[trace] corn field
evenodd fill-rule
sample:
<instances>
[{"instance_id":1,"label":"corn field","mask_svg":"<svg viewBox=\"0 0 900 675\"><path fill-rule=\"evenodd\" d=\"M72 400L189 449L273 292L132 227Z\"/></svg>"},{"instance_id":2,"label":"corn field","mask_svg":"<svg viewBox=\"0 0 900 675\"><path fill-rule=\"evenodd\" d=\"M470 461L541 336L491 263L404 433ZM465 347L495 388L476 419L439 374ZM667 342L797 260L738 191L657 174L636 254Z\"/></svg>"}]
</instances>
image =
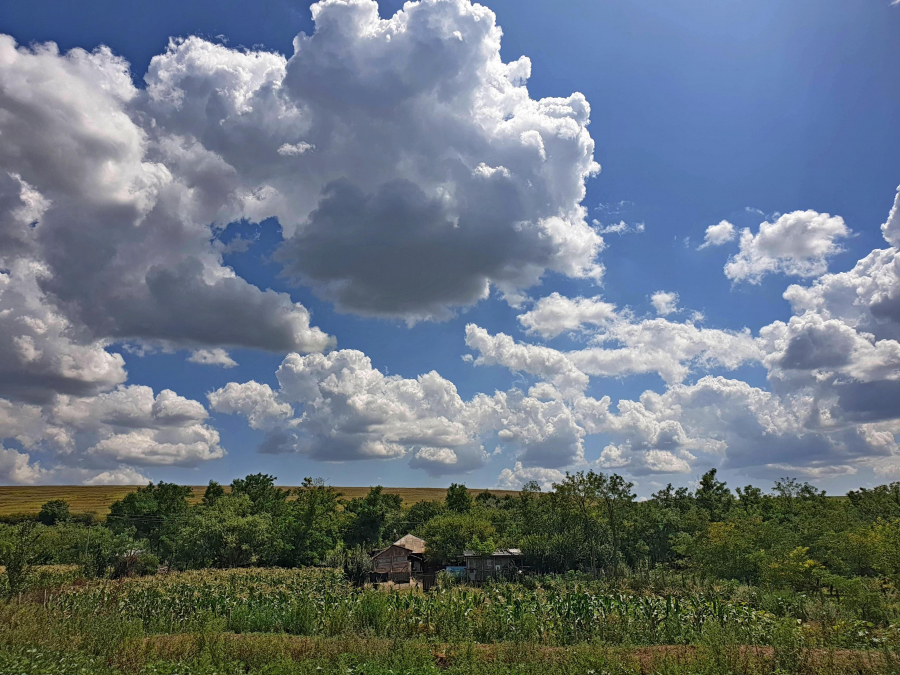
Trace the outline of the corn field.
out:
<instances>
[{"instance_id":1,"label":"corn field","mask_svg":"<svg viewBox=\"0 0 900 675\"><path fill-rule=\"evenodd\" d=\"M479 588L452 585L427 592L358 589L345 582L339 572L325 569L282 570L276 569L241 570L188 572L116 581L105 581L61 590L47 599L48 608L69 620L93 616L140 622L147 633L171 633L196 631L210 625L235 633L285 633L290 635L332 637L351 635L398 639L418 638L450 643L525 643L559 647L587 643L636 646L696 644L711 625L726 632L744 645L768 645L784 619L743 601L699 593L646 595L600 592L580 584L550 583L527 588L519 584L497 584ZM896 630L859 625L841 627L842 647L867 647L896 636Z\"/></svg>"}]
</instances>

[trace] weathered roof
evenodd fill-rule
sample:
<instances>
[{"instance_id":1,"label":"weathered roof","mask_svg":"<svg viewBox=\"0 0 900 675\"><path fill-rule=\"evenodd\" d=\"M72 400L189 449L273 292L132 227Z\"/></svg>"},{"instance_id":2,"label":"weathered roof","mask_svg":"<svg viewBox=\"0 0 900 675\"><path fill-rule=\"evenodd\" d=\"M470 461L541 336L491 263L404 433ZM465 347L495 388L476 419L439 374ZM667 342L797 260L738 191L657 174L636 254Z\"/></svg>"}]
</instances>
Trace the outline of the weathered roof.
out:
<instances>
[{"instance_id":1,"label":"weathered roof","mask_svg":"<svg viewBox=\"0 0 900 675\"><path fill-rule=\"evenodd\" d=\"M522 555L521 549L516 548L510 548L506 549L500 549L489 555L492 557L517 557ZM464 557L486 557L486 555L469 550L463 552Z\"/></svg>"},{"instance_id":2,"label":"weathered roof","mask_svg":"<svg viewBox=\"0 0 900 675\"><path fill-rule=\"evenodd\" d=\"M412 553L421 554L425 552L426 542L422 539L410 534L408 534L394 542L394 545L401 546L410 550Z\"/></svg>"},{"instance_id":3,"label":"weathered roof","mask_svg":"<svg viewBox=\"0 0 900 675\"><path fill-rule=\"evenodd\" d=\"M403 551L402 555L407 555L413 553L409 548L397 544L393 544L382 550L375 553L372 557L376 559L392 551L396 553Z\"/></svg>"}]
</instances>

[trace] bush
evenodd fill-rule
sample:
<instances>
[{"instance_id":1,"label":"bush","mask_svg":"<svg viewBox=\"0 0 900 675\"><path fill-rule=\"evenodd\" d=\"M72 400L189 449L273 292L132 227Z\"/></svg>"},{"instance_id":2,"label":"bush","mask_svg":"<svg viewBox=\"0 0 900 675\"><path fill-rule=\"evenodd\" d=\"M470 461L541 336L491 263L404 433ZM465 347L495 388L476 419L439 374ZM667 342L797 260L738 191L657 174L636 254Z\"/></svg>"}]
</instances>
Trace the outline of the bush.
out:
<instances>
[{"instance_id":1,"label":"bush","mask_svg":"<svg viewBox=\"0 0 900 675\"><path fill-rule=\"evenodd\" d=\"M47 526L52 526L69 520L71 516L68 503L64 500L59 499L46 502L41 508L37 518L40 523Z\"/></svg>"},{"instance_id":2,"label":"bush","mask_svg":"<svg viewBox=\"0 0 900 675\"><path fill-rule=\"evenodd\" d=\"M155 574L159 566L159 560L154 554L137 550L132 550L124 553L116 557L112 567L112 578L118 578Z\"/></svg>"}]
</instances>

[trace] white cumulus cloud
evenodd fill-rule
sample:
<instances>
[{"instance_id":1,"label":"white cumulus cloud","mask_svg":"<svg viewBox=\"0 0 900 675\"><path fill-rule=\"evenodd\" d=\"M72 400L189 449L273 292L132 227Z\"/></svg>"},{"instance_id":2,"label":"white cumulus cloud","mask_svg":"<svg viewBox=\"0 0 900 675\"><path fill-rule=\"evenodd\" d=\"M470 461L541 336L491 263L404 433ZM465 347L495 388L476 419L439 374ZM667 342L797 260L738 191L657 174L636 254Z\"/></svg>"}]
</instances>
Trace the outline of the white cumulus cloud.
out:
<instances>
[{"instance_id":1,"label":"white cumulus cloud","mask_svg":"<svg viewBox=\"0 0 900 675\"><path fill-rule=\"evenodd\" d=\"M615 308L613 304L602 301L599 296L588 298L581 297L569 298L556 292L540 299L531 310L518 316L519 323L530 333L535 333L544 338L553 338L564 332L581 330L585 326L599 326L609 322L616 318Z\"/></svg>"},{"instance_id":2,"label":"white cumulus cloud","mask_svg":"<svg viewBox=\"0 0 900 675\"><path fill-rule=\"evenodd\" d=\"M842 250L836 240L850 236L851 231L840 217L808 210L783 214L774 223L762 222L755 236L748 227L741 232L739 252L730 258L724 268L727 277L735 281L747 281L757 283L767 274L776 272L794 276L809 277L819 276L827 271L828 258Z\"/></svg>"},{"instance_id":3,"label":"white cumulus cloud","mask_svg":"<svg viewBox=\"0 0 900 675\"><path fill-rule=\"evenodd\" d=\"M704 237L704 243L699 246L698 251L712 246L720 246L731 241L736 237L736 233L734 225L728 221L722 220L717 224L707 227Z\"/></svg>"},{"instance_id":4,"label":"white cumulus cloud","mask_svg":"<svg viewBox=\"0 0 900 675\"><path fill-rule=\"evenodd\" d=\"M237 366L237 362L233 360L225 349L219 348L203 349L195 350L188 359L189 362L205 365L211 365L225 368L229 368Z\"/></svg>"},{"instance_id":5,"label":"white cumulus cloud","mask_svg":"<svg viewBox=\"0 0 900 675\"><path fill-rule=\"evenodd\" d=\"M658 291L651 296L651 303L659 316L665 316L678 311L678 306L679 297L678 293L662 291Z\"/></svg>"}]
</instances>

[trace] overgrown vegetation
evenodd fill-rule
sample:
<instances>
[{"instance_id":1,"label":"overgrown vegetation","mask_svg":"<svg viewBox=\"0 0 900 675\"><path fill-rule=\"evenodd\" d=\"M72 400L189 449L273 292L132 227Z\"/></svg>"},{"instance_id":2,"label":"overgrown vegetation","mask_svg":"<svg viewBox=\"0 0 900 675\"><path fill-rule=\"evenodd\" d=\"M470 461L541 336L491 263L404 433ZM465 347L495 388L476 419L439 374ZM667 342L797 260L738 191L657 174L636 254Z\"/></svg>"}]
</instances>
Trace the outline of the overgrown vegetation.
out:
<instances>
[{"instance_id":1,"label":"overgrown vegetation","mask_svg":"<svg viewBox=\"0 0 900 675\"><path fill-rule=\"evenodd\" d=\"M143 487L114 504L102 526L71 518L66 503L47 504L38 519L0 527L0 561L6 565L0 590L10 600L0 607L0 672L219 673L421 672L502 673L536 672L536 659L556 663L556 672L686 673L777 672L899 672L900 618L900 483L851 492L846 499L832 499L809 484L784 479L769 494L749 485L733 494L710 470L693 491L669 486L639 503L623 477L590 472L570 475L548 493L531 483L517 496L472 495L461 485L450 486L446 501L409 504L377 488L348 502L334 489L310 478L291 492L276 487L273 476L258 474L234 481L228 490L212 482L200 503L191 506L185 488L165 483ZM387 591L366 587L370 552L409 532L425 538L431 561L456 563L464 548L518 547L527 566L518 579L476 588L443 580L433 591ZM173 571L153 575L161 563Z\"/></svg>"}]
</instances>

